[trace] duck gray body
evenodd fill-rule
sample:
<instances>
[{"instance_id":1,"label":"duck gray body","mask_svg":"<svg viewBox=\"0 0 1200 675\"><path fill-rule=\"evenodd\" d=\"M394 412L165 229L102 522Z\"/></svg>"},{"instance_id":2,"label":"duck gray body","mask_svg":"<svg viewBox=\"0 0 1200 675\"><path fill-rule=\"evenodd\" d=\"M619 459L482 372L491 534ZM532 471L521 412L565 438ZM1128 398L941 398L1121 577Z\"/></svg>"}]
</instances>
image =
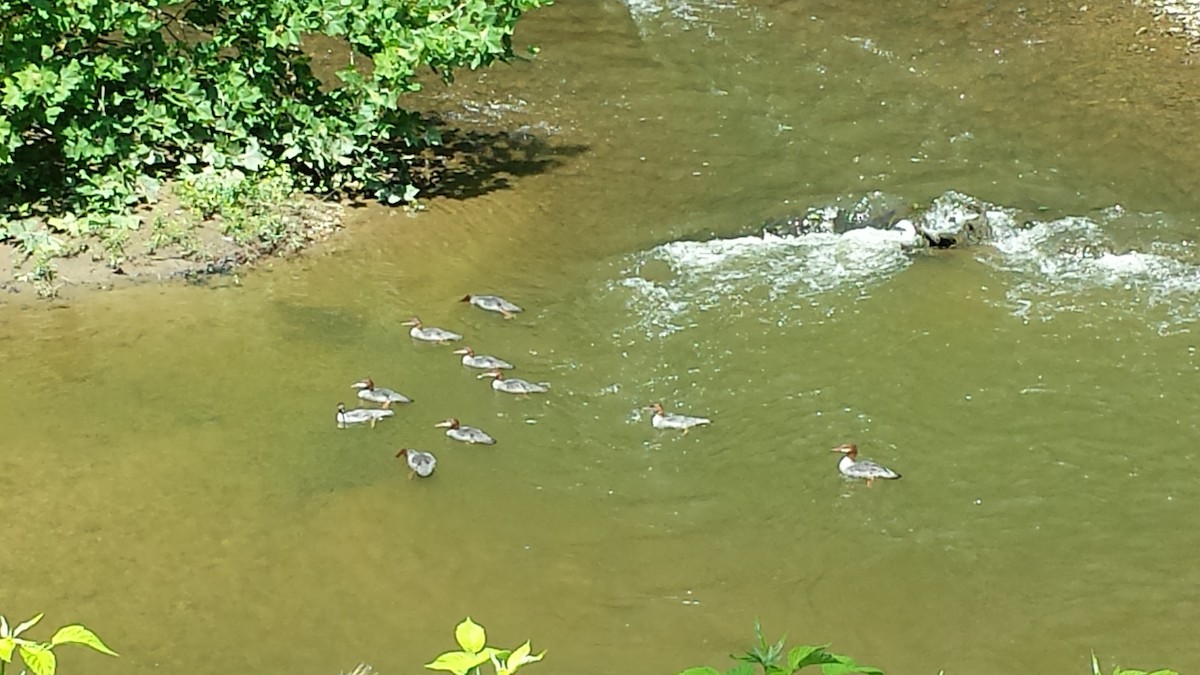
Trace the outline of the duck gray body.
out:
<instances>
[{"instance_id":1,"label":"duck gray body","mask_svg":"<svg viewBox=\"0 0 1200 675\"><path fill-rule=\"evenodd\" d=\"M494 370L479 376L482 377L488 376L493 377L492 388L497 391L514 394L546 393L550 387L549 383L535 383L519 378L505 378L503 371Z\"/></svg>"},{"instance_id":2,"label":"duck gray body","mask_svg":"<svg viewBox=\"0 0 1200 675\"><path fill-rule=\"evenodd\" d=\"M693 427L711 424L711 420L707 418L676 414L665 413L660 403L655 403L650 408L654 413L652 420L652 426L658 430L673 429L681 430L686 433L689 429Z\"/></svg>"},{"instance_id":3,"label":"duck gray body","mask_svg":"<svg viewBox=\"0 0 1200 675\"><path fill-rule=\"evenodd\" d=\"M380 387L376 387L371 378L367 378L353 384L352 387L359 390L357 395L360 399L382 404L385 408L389 407L392 403L411 403L412 399L392 389Z\"/></svg>"},{"instance_id":4,"label":"duck gray body","mask_svg":"<svg viewBox=\"0 0 1200 675\"><path fill-rule=\"evenodd\" d=\"M462 442L473 444L484 444L488 445L495 444L495 439L480 429L470 426L462 425L456 418L451 418L435 425L437 427L446 429L445 435L453 439Z\"/></svg>"},{"instance_id":5,"label":"duck gray body","mask_svg":"<svg viewBox=\"0 0 1200 675\"><path fill-rule=\"evenodd\" d=\"M399 451L396 456L405 458L410 470L410 480L414 475L422 477L428 477L433 473L436 466L436 459L432 453L417 450L409 448L404 448Z\"/></svg>"},{"instance_id":6,"label":"duck gray body","mask_svg":"<svg viewBox=\"0 0 1200 675\"><path fill-rule=\"evenodd\" d=\"M436 327L428 327L424 326L418 317L414 317L400 325L411 326L410 335L413 338L421 341L443 343L461 340L462 335Z\"/></svg>"},{"instance_id":7,"label":"duck gray body","mask_svg":"<svg viewBox=\"0 0 1200 675\"><path fill-rule=\"evenodd\" d=\"M511 363L490 355L476 355L470 347L455 350L453 353L463 355L462 364L468 367L487 370L514 369L514 367Z\"/></svg>"},{"instance_id":8,"label":"duck gray body","mask_svg":"<svg viewBox=\"0 0 1200 675\"><path fill-rule=\"evenodd\" d=\"M848 478L866 480L869 487L876 479L891 480L902 478L900 474L869 459L857 459L857 446L853 444L845 444L831 450L843 454L843 457L839 460L838 469L841 474Z\"/></svg>"},{"instance_id":9,"label":"duck gray body","mask_svg":"<svg viewBox=\"0 0 1200 675\"><path fill-rule=\"evenodd\" d=\"M467 295L462 298L462 302L467 302L481 309L502 314L507 318L511 318L516 313L523 312L522 308L512 303L497 295Z\"/></svg>"}]
</instances>

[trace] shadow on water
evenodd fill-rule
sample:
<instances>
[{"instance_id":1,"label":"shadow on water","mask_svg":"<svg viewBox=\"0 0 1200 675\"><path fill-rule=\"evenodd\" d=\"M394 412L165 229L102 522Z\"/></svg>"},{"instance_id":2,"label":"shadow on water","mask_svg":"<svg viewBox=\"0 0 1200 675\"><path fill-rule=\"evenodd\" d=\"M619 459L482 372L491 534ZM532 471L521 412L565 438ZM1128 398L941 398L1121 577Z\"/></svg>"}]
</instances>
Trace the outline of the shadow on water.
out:
<instances>
[{"instance_id":1,"label":"shadow on water","mask_svg":"<svg viewBox=\"0 0 1200 675\"><path fill-rule=\"evenodd\" d=\"M471 129L450 126L439 116L426 116L424 122L440 133L441 143L424 148L408 161L409 178L425 198L441 197L464 200L511 188L511 179L547 173L557 168L568 159L582 155L591 149L585 144L552 143L528 125L512 130L493 130Z\"/></svg>"}]
</instances>

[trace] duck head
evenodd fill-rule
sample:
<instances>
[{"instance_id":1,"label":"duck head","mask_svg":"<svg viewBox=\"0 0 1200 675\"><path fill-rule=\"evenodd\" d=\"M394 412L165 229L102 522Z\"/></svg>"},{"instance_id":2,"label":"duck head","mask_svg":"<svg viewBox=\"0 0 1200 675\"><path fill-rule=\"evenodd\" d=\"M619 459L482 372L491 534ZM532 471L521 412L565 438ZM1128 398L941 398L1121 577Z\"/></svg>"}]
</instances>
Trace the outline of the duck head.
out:
<instances>
[{"instance_id":1,"label":"duck head","mask_svg":"<svg viewBox=\"0 0 1200 675\"><path fill-rule=\"evenodd\" d=\"M657 402L653 404L645 408L645 409L650 411L657 415L664 414L664 410L661 404Z\"/></svg>"},{"instance_id":2,"label":"duck head","mask_svg":"<svg viewBox=\"0 0 1200 675\"><path fill-rule=\"evenodd\" d=\"M473 299L473 295L468 294L463 297L460 301L463 302L469 302Z\"/></svg>"},{"instance_id":3,"label":"duck head","mask_svg":"<svg viewBox=\"0 0 1200 675\"><path fill-rule=\"evenodd\" d=\"M352 384L352 388L357 389L374 390L375 386L373 380L370 378L366 378Z\"/></svg>"},{"instance_id":4,"label":"duck head","mask_svg":"<svg viewBox=\"0 0 1200 675\"><path fill-rule=\"evenodd\" d=\"M856 444L851 443L847 444L843 444L832 449L831 452L837 452L842 453L852 459L856 458L858 451Z\"/></svg>"},{"instance_id":5,"label":"duck head","mask_svg":"<svg viewBox=\"0 0 1200 675\"><path fill-rule=\"evenodd\" d=\"M504 380L504 375L503 371L499 370L491 370L483 373L476 377L479 378L490 377L496 380Z\"/></svg>"},{"instance_id":6,"label":"duck head","mask_svg":"<svg viewBox=\"0 0 1200 675\"><path fill-rule=\"evenodd\" d=\"M437 428L441 428L456 429L460 427L460 422L455 418L450 418L434 425Z\"/></svg>"},{"instance_id":7,"label":"duck head","mask_svg":"<svg viewBox=\"0 0 1200 675\"><path fill-rule=\"evenodd\" d=\"M410 450L409 448L401 448L396 455L397 458L405 457L406 458Z\"/></svg>"},{"instance_id":8,"label":"duck head","mask_svg":"<svg viewBox=\"0 0 1200 675\"><path fill-rule=\"evenodd\" d=\"M401 323L401 325L406 326L420 327L422 325L421 321L418 316L414 316L407 321Z\"/></svg>"},{"instance_id":9,"label":"duck head","mask_svg":"<svg viewBox=\"0 0 1200 675\"><path fill-rule=\"evenodd\" d=\"M475 351L470 347L464 347L453 351L454 354L473 356Z\"/></svg>"}]
</instances>

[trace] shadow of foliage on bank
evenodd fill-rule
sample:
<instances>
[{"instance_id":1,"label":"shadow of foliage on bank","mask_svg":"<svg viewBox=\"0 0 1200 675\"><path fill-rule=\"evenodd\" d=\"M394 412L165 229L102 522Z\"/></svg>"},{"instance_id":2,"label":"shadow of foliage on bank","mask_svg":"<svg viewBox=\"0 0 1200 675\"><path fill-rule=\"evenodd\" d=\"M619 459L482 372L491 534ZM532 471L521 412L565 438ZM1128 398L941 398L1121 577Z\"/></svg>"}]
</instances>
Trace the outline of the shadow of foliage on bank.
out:
<instances>
[{"instance_id":1,"label":"shadow of foliage on bank","mask_svg":"<svg viewBox=\"0 0 1200 675\"><path fill-rule=\"evenodd\" d=\"M421 198L442 197L457 199L467 199L510 188L514 180L551 171L588 151L589 145L561 143L527 127L512 130L492 130L468 129L450 126L438 119L430 120L440 132L442 143L423 148L404 157L405 169L413 185L419 188Z\"/></svg>"}]
</instances>

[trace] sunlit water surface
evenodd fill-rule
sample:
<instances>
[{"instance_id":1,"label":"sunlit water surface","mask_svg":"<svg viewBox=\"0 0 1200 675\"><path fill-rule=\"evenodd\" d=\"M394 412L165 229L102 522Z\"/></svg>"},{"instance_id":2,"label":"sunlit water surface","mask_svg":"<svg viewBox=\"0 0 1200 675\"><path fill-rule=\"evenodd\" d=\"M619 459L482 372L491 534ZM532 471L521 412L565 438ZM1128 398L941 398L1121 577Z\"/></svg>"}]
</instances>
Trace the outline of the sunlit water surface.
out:
<instances>
[{"instance_id":1,"label":"sunlit water surface","mask_svg":"<svg viewBox=\"0 0 1200 675\"><path fill-rule=\"evenodd\" d=\"M517 175L475 177L493 188L469 199L434 199L422 215L371 208L350 213L351 228L311 256L242 276L240 287L141 287L49 307L23 294L2 299L0 417L6 432L0 470L8 553L0 564L1 611L18 620L45 610L48 622L87 622L123 655L118 660L62 650L63 672L337 672L365 659L383 673L413 672L452 643L452 624L470 613L500 645L548 648L547 673L663 673L724 659L747 642L754 620L795 641L823 642L892 673L1084 672L1089 652L1130 665L1200 669L1192 638L1200 618L1195 462L1200 255L1195 248L1197 133L1167 101L1177 72L1163 59L1129 53L1105 21L1024 9L1017 3L895 3L869 10L836 2L632 2L564 3L530 17L521 38L543 47L539 58L489 72L429 96L453 118L542 139ZM944 219L958 199L982 203L997 231L994 246L913 254L883 232L760 237L755 224L767 218L881 199L887 194ZM552 382L551 394L523 399L495 393L444 346L413 343L400 322L413 316L466 334L466 345L516 362L519 376ZM332 410L365 375L417 399L374 429L336 430ZM840 480L830 448L848 440L905 478L867 488ZM715 421L687 435L654 432L643 407L653 402ZM509 322L456 302L466 292L499 292L527 308ZM432 424L451 415L494 434L495 447L453 445ZM394 453L405 445L438 453L435 477L411 482Z\"/></svg>"}]
</instances>

